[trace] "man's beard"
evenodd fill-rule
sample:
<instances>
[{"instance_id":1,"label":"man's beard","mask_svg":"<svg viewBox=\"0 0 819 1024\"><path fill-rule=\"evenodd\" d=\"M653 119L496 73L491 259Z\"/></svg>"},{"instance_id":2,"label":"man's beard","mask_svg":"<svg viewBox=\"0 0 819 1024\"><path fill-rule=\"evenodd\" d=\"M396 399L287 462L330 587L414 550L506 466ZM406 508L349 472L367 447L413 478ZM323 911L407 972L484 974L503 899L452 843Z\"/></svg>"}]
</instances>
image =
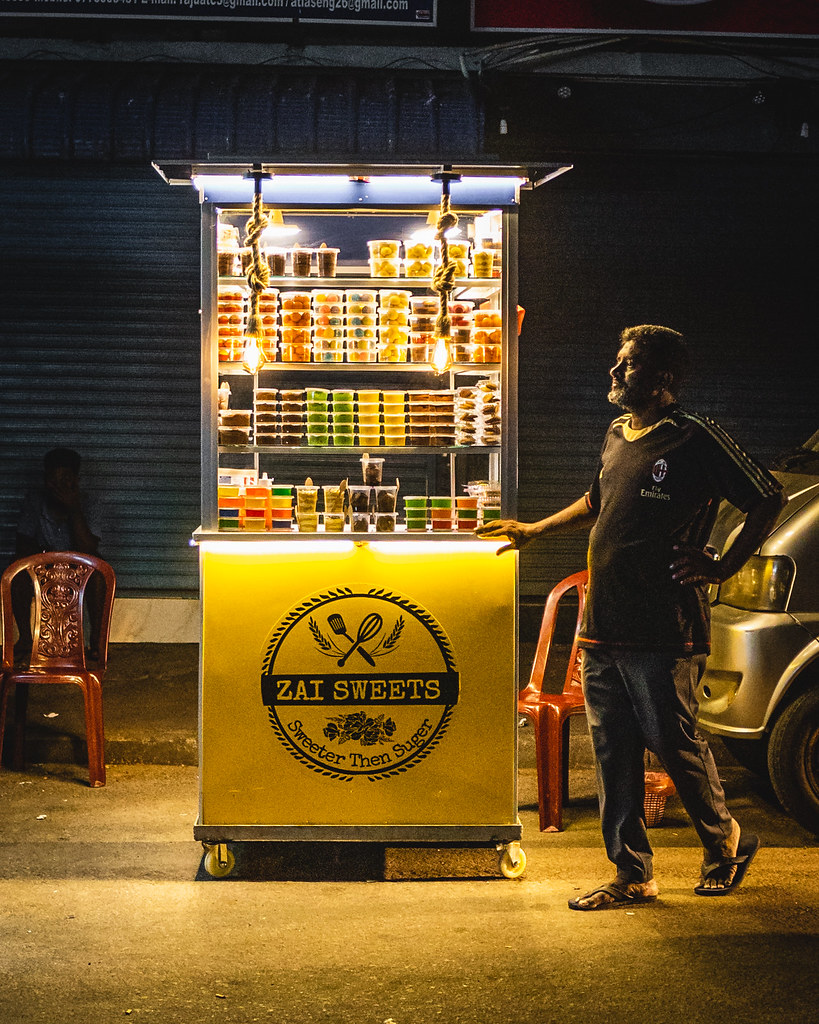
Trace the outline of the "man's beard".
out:
<instances>
[{"instance_id":1,"label":"man's beard","mask_svg":"<svg viewBox=\"0 0 819 1024\"><path fill-rule=\"evenodd\" d=\"M630 410L631 404L629 397L629 390L625 385L618 383L613 383L607 396L609 403L626 410Z\"/></svg>"},{"instance_id":2,"label":"man's beard","mask_svg":"<svg viewBox=\"0 0 819 1024\"><path fill-rule=\"evenodd\" d=\"M649 405L653 396L650 390L638 384L629 385L623 382L613 382L607 397L610 403L627 411L636 411Z\"/></svg>"}]
</instances>

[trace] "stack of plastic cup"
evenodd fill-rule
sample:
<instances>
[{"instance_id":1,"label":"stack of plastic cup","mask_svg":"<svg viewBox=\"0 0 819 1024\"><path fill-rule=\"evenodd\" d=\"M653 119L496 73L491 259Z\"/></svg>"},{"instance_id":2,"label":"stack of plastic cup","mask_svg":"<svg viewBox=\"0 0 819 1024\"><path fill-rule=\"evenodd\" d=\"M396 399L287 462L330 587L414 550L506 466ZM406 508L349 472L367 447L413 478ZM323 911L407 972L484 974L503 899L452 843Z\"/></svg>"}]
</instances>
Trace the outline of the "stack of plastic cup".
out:
<instances>
[{"instance_id":1,"label":"stack of plastic cup","mask_svg":"<svg viewBox=\"0 0 819 1024\"><path fill-rule=\"evenodd\" d=\"M310 291L282 291L279 296L281 311L281 357L283 362L309 362L311 357L312 327L311 295Z\"/></svg>"},{"instance_id":2,"label":"stack of plastic cup","mask_svg":"<svg viewBox=\"0 0 819 1024\"><path fill-rule=\"evenodd\" d=\"M482 308L474 311L473 320L472 342L474 346L473 353L473 361L477 363L493 363L501 361L502 347L502 317L499 309Z\"/></svg>"},{"instance_id":3,"label":"stack of plastic cup","mask_svg":"<svg viewBox=\"0 0 819 1024\"><path fill-rule=\"evenodd\" d=\"M474 249L472 255L472 276L478 278L485 278L493 276L494 264L494 252L489 249Z\"/></svg>"},{"instance_id":4,"label":"stack of plastic cup","mask_svg":"<svg viewBox=\"0 0 819 1024\"><path fill-rule=\"evenodd\" d=\"M409 329L409 303L410 293L396 290L385 290L380 293L381 303L378 316L379 338L379 353L378 358L380 362L406 362L408 353Z\"/></svg>"},{"instance_id":5,"label":"stack of plastic cup","mask_svg":"<svg viewBox=\"0 0 819 1024\"><path fill-rule=\"evenodd\" d=\"M429 498L430 510L430 518L433 531L437 531L441 530L450 531L453 529L453 499L449 496L433 496Z\"/></svg>"},{"instance_id":6,"label":"stack of plastic cup","mask_svg":"<svg viewBox=\"0 0 819 1024\"><path fill-rule=\"evenodd\" d=\"M272 508L271 504L272 494L270 481L264 480L252 485L247 485L245 489L245 503L244 528L249 531L263 532L270 529L272 520L271 516Z\"/></svg>"},{"instance_id":7,"label":"stack of plastic cup","mask_svg":"<svg viewBox=\"0 0 819 1024\"><path fill-rule=\"evenodd\" d=\"M346 492L336 485L324 485L323 489L324 499L324 522L325 532L342 532L345 524L345 496Z\"/></svg>"},{"instance_id":8,"label":"stack of plastic cup","mask_svg":"<svg viewBox=\"0 0 819 1024\"><path fill-rule=\"evenodd\" d=\"M377 295L376 291L355 289L345 291L345 337L346 357L348 362L375 362L378 353L377 308Z\"/></svg>"},{"instance_id":9,"label":"stack of plastic cup","mask_svg":"<svg viewBox=\"0 0 819 1024\"><path fill-rule=\"evenodd\" d=\"M455 423L455 393L451 391L430 391L430 404L431 408L430 423L430 435L429 444L433 446L447 446L454 445L456 436Z\"/></svg>"},{"instance_id":10,"label":"stack of plastic cup","mask_svg":"<svg viewBox=\"0 0 819 1024\"><path fill-rule=\"evenodd\" d=\"M335 446L351 447L354 442L354 396L352 390L333 390L332 395L332 439Z\"/></svg>"},{"instance_id":11,"label":"stack of plastic cup","mask_svg":"<svg viewBox=\"0 0 819 1024\"><path fill-rule=\"evenodd\" d=\"M398 484L394 485L378 485L374 487L375 501L375 520L376 532L394 532L396 525L396 506L398 490Z\"/></svg>"},{"instance_id":12,"label":"stack of plastic cup","mask_svg":"<svg viewBox=\"0 0 819 1024\"><path fill-rule=\"evenodd\" d=\"M362 447L377 447L381 443L380 420L380 390L360 390L356 393L357 405L358 435L358 444Z\"/></svg>"},{"instance_id":13,"label":"stack of plastic cup","mask_svg":"<svg viewBox=\"0 0 819 1024\"><path fill-rule=\"evenodd\" d=\"M260 346L264 356L270 362L276 361L278 340L278 289L270 288L265 290L260 294L258 313L262 321L263 335Z\"/></svg>"},{"instance_id":14,"label":"stack of plastic cup","mask_svg":"<svg viewBox=\"0 0 819 1024\"><path fill-rule=\"evenodd\" d=\"M398 277L400 273L400 241L396 240L381 239L368 241L370 276L375 277Z\"/></svg>"},{"instance_id":15,"label":"stack of plastic cup","mask_svg":"<svg viewBox=\"0 0 819 1024\"><path fill-rule=\"evenodd\" d=\"M281 433L278 404L278 390L273 388L264 388L254 390L254 424L255 428L254 443L261 446L281 444Z\"/></svg>"},{"instance_id":16,"label":"stack of plastic cup","mask_svg":"<svg viewBox=\"0 0 819 1024\"><path fill-rule=\"evenodd\" d=\"M350 485L349 492L351 524L353 532L368 532L370 524L370 503L371 487L367 485Z\"/></svg>"},{"instance_id":17,"label":"stack of plastic cup","mask_svg":"<svg viewBox=\"0 0 819 1024\"><path fill-rule=\"evenodd\" d=\"M406 440L405 399L406 393L402 391L382 391L384 446L405 446Z\"/></svg>"},{"instance_id":18,"label":"stack of plastic cup","mask_svg":"<svg viewBox=\"0 0 819 1024\"><path fill-rule=\"evenodd\" d=\"M501 517L501 510L499 505L488 505L484 504L482 511L482 521L484 524L490 522L499 520Z\"/></svg>"},{"instance_id":19,"label":"stack of plastic cup","mask_svg":"<svg viewBox=\"0 0 819 1024\"><path fill-rule=\"evenodd\" d=\"M468 495L456 497L457 519L457 528L460 530L474 530L478 524L478 496Z\"/></svg>"},{"instance_id":20,"label":"stack of plastic cup","mask_svg":"<svg viewBox=\"0 0 819 1024\"><path fill-rule=\"evenodd\" d=\"M425 242L414 240L405 242L405 251L404 270L406 278L431 278L433 274L433 257L434 245Z\"/></svg>"},{"instance_id":21,"label":"stack of plastic cup","mask_svg":"<svg viewBox=\"0 0 819 1024\"><path fill-rule=\"evenodd\" d=\"M238 530L242 528L244 515L245 499L242 493L243 489L239 484L219 484L217 497L218 511L218 530Z\"/></svg>"},{"instance_id":22,"label":"stack of plastic cup","mask_svg":"<svg viewBox=\"0 0 819 1024\"><path fill-rule=\"evenodd\" d=\"M279 394L280 402L281 440L282 445L289 446L301 446L304 433L304 416L305 404L304 399L305 395L304 390L280 390Z\"/></svg>"},{"instance_id":23,"label":"stack of plastic cup","mask_svg":"<svg viewBox=\"0 0 819 1024\"><path fill-rule=\"evenodd\" d=\"M426 496L406 496L404 499L404 508L405 512L406 528L408 532L419 532L426 531L428 518L427 511L428 500Z\"/></svg>"},{"instance_id":24,"label":"stack of plastic cup","mask_svg":"<svg viewBox=\"0 0 819 1024\"><path fill-rule=\"evenodd\" d=\"M318 514L317 510L318 486L308 485L297 485L296 490L296 505L297 527L300 532L318 532Z\"/></svg>"},{"instance_id":25,"label":"stack of plastic cup","mask_svg":"<svg viewBox=\"0 0 819 1024\"><path fill-rule=\"evenodd\" d=\"M313 362L342 362L344 355L344 339L343 292L317 290L312 292L313 334Z\"/></svg>"},{"instance_id":26,"label":"stack of plastic cup","mask_svg":"<svg viewBox=\"0 0 819 1024\"><path fill-rule=\"evenodd\" d=\"M309 388L306 393L307 442L308 446L327 446L329 442L329 419L328 390L319 388Z\"/></svg>"},{"instance_id":27,"label":"stack of plastic cup","mask_svg":"<svg viewBox=\"0 0 819 1024\"><path fill-rule=\"evenodd\" d=\"M274 483L271 488L270 504L271 508L271 530L290 530L292 525L292 485Z\"/></svg>"}]
</instances>

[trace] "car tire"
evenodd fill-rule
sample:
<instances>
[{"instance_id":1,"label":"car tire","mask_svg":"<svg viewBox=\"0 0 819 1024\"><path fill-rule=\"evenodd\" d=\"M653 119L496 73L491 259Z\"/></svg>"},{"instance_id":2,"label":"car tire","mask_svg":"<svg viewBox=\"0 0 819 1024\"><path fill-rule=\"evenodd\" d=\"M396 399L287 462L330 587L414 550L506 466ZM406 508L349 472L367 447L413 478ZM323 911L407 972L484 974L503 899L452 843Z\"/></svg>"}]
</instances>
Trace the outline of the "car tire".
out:
<instances>
[{"instance_id":1,"label":"car tire","mask_svg":"<svg viewBox=\"0 0 819 1024\"><path fill-rule=\"evenodd\" d=\"M783 712L772 729L768 749L768 768L773 789L785 810L807 829L819 836L819 690L808 690L797 697Z\"/></svg>"},{"instance_id":2,"label":"car tire","mask_svg":"<svg viewBox=\"0 0 819 1024\"><path fill-rule=\"evenodd\" d=\"M724 746L740 765L766 781L769 779L768 758L768 736L760 739L743 739L731 736L720 736Z\"/></svg>"}]
</instances>

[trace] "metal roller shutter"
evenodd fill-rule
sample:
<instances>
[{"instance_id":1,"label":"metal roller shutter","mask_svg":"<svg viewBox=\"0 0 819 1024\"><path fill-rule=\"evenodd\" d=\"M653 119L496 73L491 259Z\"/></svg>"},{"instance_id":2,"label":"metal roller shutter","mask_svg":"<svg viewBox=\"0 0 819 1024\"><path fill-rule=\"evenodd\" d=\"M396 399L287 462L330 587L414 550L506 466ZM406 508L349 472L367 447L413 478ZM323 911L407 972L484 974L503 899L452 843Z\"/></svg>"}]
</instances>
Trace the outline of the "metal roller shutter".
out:
<instances>
[{"instance_id":1,"label":"metal roller shutter","mask_svg":"<svg viewBox=\"0 0 819 1024\"><path fill-rule=\"evenodd\" d=\"M43 453L59 444L77 449L84 458L83 488L103 505L107 527L102 553L114 566L122 589L180 590L198 587L196 553L187 543L199 520L199 223L196 193L169 189L151 169L86 169L76 165L1 172L0 199L3 210L0 255L3 296L0 330L3 358L3 389L0 420L3 453L0 501L0 555L6 563L12 558L17 507L30 481L39 479Z\"/></svg>"}]
</instances>

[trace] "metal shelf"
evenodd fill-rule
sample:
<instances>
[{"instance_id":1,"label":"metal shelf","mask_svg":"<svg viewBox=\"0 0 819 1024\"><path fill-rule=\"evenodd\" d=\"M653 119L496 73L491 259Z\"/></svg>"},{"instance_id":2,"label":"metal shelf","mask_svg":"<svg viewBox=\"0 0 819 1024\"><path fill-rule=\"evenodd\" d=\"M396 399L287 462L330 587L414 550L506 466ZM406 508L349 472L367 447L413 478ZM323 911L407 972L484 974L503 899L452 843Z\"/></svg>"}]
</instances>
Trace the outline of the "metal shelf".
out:
<instances>
[{"instance_id":1,"label":"metal shelf","mask_svg":"<svg viewBox=\"0 0 819 1024\"><path fill-rule=\"evenodd\" d=\"M388 453L392 455L407 453L412 454L437 455L453 453L464 454L473 452L483 454L501 453L500 446L463 445L441 446L389 446L385 445L371 446L316 446L302 445L298 446L278 445L219 445L218 454L269 454L277 456L285 456L302 457L306 454L344 456L352 453L369 452Z\"/></svg>"},{"instance_id":2,"label":"metal shelf","mask_svg":"<svg viewBox=\"0 0 819 1024\"><path fill-rule=\"evenodd\" d=\"M384 362L356 363L334 362L270 362L258 370L258 374L272 372L329 372L333 374L354 372L377 373L389 372L404 373L433 373L439 376L449 372L460 373L481 374L485 372L501 372L501 363L454 363L439 375L430 363L400 363ZM245 371L239 363L219 362L218 371L220 375L252 376Z\"/></svg>"},{"instance_id":3,"label":"metal shelf","mask_svg":"<svg viewBox=\"0 0 819 1024\"><path fill-rule=\"evenodd\" d=\"M432 278L382 277L373 278L356 274L356 267L343 268L351 272L343 276L329 277L296 277L290 276L269 278L269 287L281 290L302 290L319 287L348 289L349 288L368 288L378 290L410 290L414 288L432 288ZM486 291L495 291L501 287L502 276L489 278L455 278L454 289L474 288ZM219 287L237 286L248 288L246 276L232 275L218 278Z\"/></svg>"}]
</instances>

